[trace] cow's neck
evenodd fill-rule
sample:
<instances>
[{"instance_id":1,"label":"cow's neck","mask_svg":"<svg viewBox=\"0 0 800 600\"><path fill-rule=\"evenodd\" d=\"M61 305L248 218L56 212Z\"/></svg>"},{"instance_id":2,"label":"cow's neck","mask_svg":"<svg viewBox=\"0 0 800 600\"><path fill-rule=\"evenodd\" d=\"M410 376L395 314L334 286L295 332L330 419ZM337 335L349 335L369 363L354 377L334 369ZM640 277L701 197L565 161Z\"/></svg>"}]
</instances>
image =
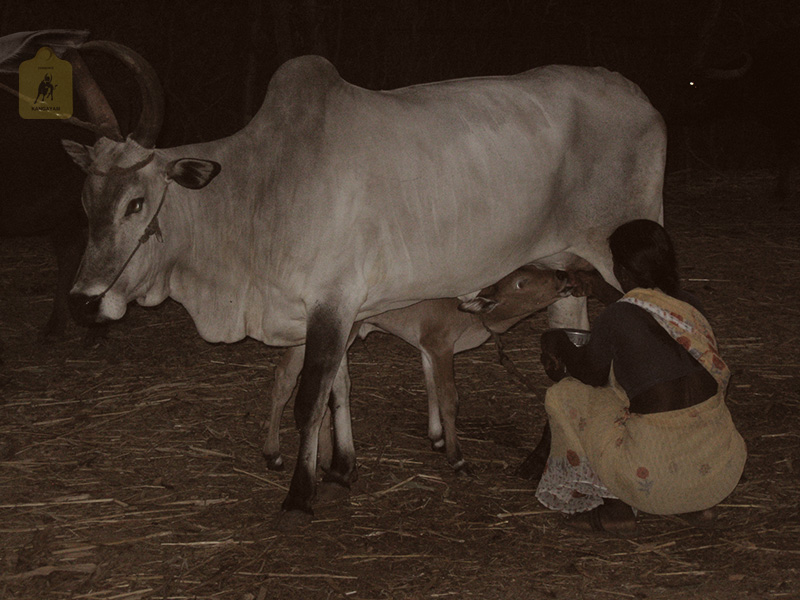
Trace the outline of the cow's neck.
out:
<instances>
[{"instance_id":1,"label":"cow's neck","mask_svg":"<svg viewBox=\"0 0 800 600\"><path fill-rule=\"evenodd\" d=\"M305 333L292 308L283 306L264 269L256 263L259 251L263 253L268 242L254 220L254 199L263 195L264 182L253 176L253 172L269 172L265 169L251 171L248 177L238 151L233 152L235 138L214 142L213 157L224 166L214 183L200 190L177 189L165 208L164 234L176 259L169 275L169 295L186 308L192 317L201 336L209 342L234 342L249 336L271 344L282 345L300 343ZM172 149L171 154L204 158L210 154L210 144ZM260 219L269 218L269 206L259 206ZM182 227L170 227L166 218L178 220ZM183 229L183 233L170 234L169 229Z\"/></svg>"}]
</instances>

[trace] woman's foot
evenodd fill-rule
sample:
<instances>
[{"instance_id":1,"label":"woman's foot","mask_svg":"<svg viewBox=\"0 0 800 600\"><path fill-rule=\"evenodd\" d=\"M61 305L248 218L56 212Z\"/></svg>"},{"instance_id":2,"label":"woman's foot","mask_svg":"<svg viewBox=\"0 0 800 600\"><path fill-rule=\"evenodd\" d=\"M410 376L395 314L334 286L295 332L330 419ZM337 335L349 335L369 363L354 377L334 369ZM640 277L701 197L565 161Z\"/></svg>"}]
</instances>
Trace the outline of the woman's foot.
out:
<instances>
[{"instance_id":1,"label":"woman's foot","mask_svg":"<svg viewBox=\"0 0 800 600\"><path fill-rule=\"evenodd\" d=\"M713 529L716 525L716 521L717 513L712 509L706 509L706 510L675 515L680 519L698 528Z\"/></svg>"},{"instance_id":2,"label":"woman's foot","mask_svg":"<svg viewBox=\"0 0 800 600\"><path fill-rule=\"evenodd\" d=\"M542 455L535 450L526 457L526 458L517 468L514 472L514 475L531 481L536 485L540 481L547 463L547 455Z\"/></svg>"},{"instance_id":3,"label":"woman's foot","mask_svg":"<svg viewBox=\"0 0 800 600\"><path fill-rule=\"evenodd\" d=\"M634 534L636 527L635 516L632 508L621 500L615 499L605 499L603 504L595 509L569 517L565 522L569 527L581 531L606 532L621 536L628 536Z\"/></svg>"}]
</instances>

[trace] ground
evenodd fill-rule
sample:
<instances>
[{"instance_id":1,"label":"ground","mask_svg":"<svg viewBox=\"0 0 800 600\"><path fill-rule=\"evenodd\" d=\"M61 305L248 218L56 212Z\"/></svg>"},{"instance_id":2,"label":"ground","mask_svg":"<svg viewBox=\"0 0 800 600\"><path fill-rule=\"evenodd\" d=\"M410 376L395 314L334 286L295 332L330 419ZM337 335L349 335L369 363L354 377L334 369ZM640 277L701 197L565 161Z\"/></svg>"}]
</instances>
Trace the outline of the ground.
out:
<instances>
[{"instance_id":1,"label":"ground","mask_svg":"<svg viewBox=\"0 0 800 600\"><path fill-rule=\"evenodd\" d=\"M351 349L353 419L360 476L349 497L319 498L313 522L290 533L275 530L274 520L290 478L298 442L289 410L282 421L287 472L268 472L260 452L268 409L266 396L280 351L249 340L232 346L203 343L185 311L171 300L155 310L133 307L99 347L82 348L82 331L72 325L65 339L46 345L35 339L49 312L55 264L41 239L0 241L0 330L5 362L0 369L0 599L330 599L504 598L509 599L755 599L800 597L800 443L798 266L798 207L778 211L767 197L771 182L766 174L669 176L665 196L666 225L677 243L684 286L702 297L733 375L728 404L750 452L743 479L731 496L715 509L716 521L702 524L679 517L640 515L638 536L630 539L579 533L565 527L562 518L538 505L529 483L512 472L536 441L543 422L542 398L548 383L538 362L538 335L547 325L542 313L503 336L507 351L538 390L534 395L502 368L491 343L457 357L456 372L462 403L458 424L465 455L474 467L474 477L456 475L427 442L424 387L418 353L395 338L375 333Z\"/></svg>"}]
</instances>

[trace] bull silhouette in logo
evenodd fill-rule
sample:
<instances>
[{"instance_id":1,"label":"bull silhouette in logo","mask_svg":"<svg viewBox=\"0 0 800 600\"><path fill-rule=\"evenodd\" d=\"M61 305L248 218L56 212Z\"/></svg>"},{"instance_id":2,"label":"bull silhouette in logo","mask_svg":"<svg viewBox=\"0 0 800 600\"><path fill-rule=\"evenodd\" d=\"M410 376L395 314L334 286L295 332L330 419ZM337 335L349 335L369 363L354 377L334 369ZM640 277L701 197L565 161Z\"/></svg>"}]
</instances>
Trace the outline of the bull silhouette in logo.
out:
<instances>
[{"instance_id":1,"label":"bull silhouette in logo","mask_svg":"<svg viewBox=\"0 0 800 600\"><path fill-rule=\"evenodd\" d=\"M55 87L52 82L52 76L48 73L46 73L42 81L40 82L36 99L34 101L34 105L38 102L40 95L44 103L48 98L52 101Z\"/></svg>"}]
</instances>

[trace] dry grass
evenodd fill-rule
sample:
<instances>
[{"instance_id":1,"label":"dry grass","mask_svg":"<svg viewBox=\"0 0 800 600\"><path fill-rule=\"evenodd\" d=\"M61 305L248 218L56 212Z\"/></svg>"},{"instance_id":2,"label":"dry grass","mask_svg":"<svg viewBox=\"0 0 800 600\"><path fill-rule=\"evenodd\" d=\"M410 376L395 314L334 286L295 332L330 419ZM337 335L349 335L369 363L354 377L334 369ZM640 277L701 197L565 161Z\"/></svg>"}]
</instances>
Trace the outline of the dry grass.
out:
<instances>
[{"instance_id":1,"label":"dry grass","mask_svg":"<svg viewBox=\"0 0 800 600\"><path fill-rule=\"evenodd\" d=\"M156 310L134 308L100 348L82 350L79 331L48 347L34 339L48 312L53 262L37 240L2 240L0 337L6 348L0 376L0 599L68 598L90 600L220 598L243 600L334 598L674 599L796 598L800 595L799 442L798 343L800 339L798 210L775 212L763 192L770 187L763 175L735 178L669 179L665 215L679 250L686 284L703 298L734 374L729 404L750 451L744 479L707 528L680 517L642 516L636 539L580 535L564 527L560 517L537 504L528 483L510 475L537 437L543 417L542 405L499 365L491 344L456 358L457 379L463 400L459 425L465 453L477 473L473 479L453 475L442 456L430 452L425 434L425 395L417 353L394 338L375 334L352 348L353 410L360 478L348 498L319 498L314 523L290 534L276 532L272 523L292 472L268 472L260 455L268 385L280 352L249 341L229 346L204 344L184 310L170 301ZM544 393L547 382L538 364L536 333L546 326L542 314L504 336L507 353ZM292 458L298 441L287 410L283 431L286 454Z\"/></svg>"}]
</instances>

